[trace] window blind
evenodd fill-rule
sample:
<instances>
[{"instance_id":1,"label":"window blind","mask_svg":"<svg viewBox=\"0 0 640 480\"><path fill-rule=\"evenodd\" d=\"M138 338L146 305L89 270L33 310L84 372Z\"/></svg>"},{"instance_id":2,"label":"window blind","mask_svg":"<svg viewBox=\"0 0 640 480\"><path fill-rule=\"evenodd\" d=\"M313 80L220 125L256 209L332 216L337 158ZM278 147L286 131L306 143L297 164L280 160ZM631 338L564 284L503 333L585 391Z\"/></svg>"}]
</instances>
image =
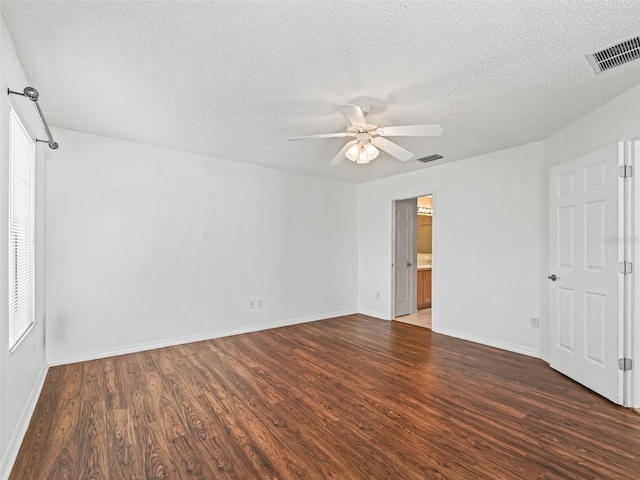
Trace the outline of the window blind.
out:
<instances>
[{"instance_id":1,"label":"window blind","mask_svg":"<svg viewBox=\"0 0 640 480\"><path fill-rule=\"evenodd\" d=\"M13 351L35 323L34 268L34 179L35 143L30 137L14 110L10 107L10 160L9 183L9 349Z\"/></svg>"}]
</instances>

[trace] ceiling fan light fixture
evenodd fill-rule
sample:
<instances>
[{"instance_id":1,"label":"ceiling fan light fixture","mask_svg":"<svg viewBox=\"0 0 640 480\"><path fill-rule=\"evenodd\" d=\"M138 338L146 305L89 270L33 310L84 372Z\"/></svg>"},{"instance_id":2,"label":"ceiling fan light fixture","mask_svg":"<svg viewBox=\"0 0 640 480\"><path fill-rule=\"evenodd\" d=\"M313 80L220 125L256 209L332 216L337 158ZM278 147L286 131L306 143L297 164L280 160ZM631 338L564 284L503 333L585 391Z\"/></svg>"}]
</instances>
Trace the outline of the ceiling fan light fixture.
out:
<instances>
[{"instance_id":1,"label":"ceiling fan light fixture","mask_svg":"<svg viewBox=\"0 0 640 480\"><path fill-rule=\"evenodd\" d=\"M371 160L375 159L379 154L379 150L373 145L371 143L367 143L365 146L365 150L368 158Z\"/></svg>"},{"instance_id":2,"label":"ceiling fan light fixture","mask_svg":"<svg viewBox=\"0 0 640 480\"><path fill-rule=\"evenodd\" d=\"M359 164L364 164L369 163L369 159L364 146L361 146L359 150L358 159L357 157L356 163Z\"/></svg>"},{"instance_id":3,"label":"ceiling fan light fixture","mask_svg":"<svg viewBox=\"0 0 640 480\"><path fill-rule=\"evenodd\" d=\"M345 156L350 160L355 162L358 158L360 147L358 144L354 144L345 152Z\"/></svg>"},{"instance_id":4,"label":"ceiling fan light fixture","mask_svg":"<svg viewBox=\"0 0 640 480\"><path fill-rule=\"evenodd\" d=\"M354 144L345 152L345 156L351 161L355 162L359 164L365 164L376 158L379 154L379 150L375 146L368 142L364 144Z\"/></svg>"}]
</instances>

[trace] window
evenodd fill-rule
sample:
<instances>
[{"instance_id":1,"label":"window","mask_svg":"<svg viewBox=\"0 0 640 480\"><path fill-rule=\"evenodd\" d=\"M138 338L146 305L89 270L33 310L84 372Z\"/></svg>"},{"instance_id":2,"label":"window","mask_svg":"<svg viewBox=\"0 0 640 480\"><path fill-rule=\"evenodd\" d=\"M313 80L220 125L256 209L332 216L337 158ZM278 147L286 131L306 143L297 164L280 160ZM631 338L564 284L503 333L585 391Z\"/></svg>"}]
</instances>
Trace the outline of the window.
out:
<instances>
[{"instance_id":1,"label":"window","mask_svg":"<svg viewBox=\"0 0 640 480\"><path fill-rule=\"evenodd\" d=\"M9 347L12 352L35 324L34 269L34 180L35 144L20 121L14 110L10 107L9 135L10 139L9 192Z\"/></svg>"}]
</instances>

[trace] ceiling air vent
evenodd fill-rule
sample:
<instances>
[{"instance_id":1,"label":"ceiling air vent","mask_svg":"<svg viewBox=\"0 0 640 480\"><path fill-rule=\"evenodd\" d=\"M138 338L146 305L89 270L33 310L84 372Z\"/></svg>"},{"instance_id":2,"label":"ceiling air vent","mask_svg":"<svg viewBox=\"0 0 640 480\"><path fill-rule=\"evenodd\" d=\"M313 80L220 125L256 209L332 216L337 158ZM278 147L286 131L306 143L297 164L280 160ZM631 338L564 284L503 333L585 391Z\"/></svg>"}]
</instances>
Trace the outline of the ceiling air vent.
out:
<instances>
[{"instance_id":1,"label":"ceiling air vent","mask_svg":"<svg viewBox=\"0 0 640 480\"><path fill-rule=\"evenodd\" d=\"M611 69L640 58L640 36L635 36L598 51L586 55L588 60L596 74L600 74Z\"/></svg>"},{"instance_id":2,"label":"ceiling air vent","mask_svg":"<svg viewBox=\"0 0 640 480\"><path fill-rule=\"evenodd\" d=\"M443 156L436 154L432 154L434 155L431 155L419 158L416 160L423 163L427 163L433 161L438 160L443 158Z\"/></svg>"}]
</instances>

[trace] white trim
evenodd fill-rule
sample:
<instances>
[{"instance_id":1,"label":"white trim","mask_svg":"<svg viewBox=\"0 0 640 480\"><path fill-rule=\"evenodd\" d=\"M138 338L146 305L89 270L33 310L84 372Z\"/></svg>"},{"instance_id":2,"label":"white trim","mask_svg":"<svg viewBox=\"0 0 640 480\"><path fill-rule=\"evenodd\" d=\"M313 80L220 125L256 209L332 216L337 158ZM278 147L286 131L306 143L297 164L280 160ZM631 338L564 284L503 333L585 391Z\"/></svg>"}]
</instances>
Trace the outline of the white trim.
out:
<instances>
[{"instance_id":1,"label":"white trim","mask_svg":"<svg viewBox=\"0 0 640 480\"><path fill-rule=\"evenodd\" d=\"M359 309L358 313L364 315L372 317L377 319L390 321L393 319L389 317L390 316L383 314L385 313L377 312L365 309Z\"/></svg>"},{"instance_id":2,"label":"white trim","mask_svg":"<svg viewBox=\"0 0 640 480\"><path fill-rule=\"evenodd\" d=\"M640 297L639 284L637 276L640 259L640 223L636 220L640 207L640 155L640 138L627 143L627 164L633 165L633 176L627 184L629 190L626 219L627 235L625 239L627 250L627 256L626 260L634 263L634 273L628 276L627 295L627 314L625 320L625 335L624 356L632 359L634 363L633 370L624 373L625 407L640 408L640 369L638 365L640 361Z\"/></svg>"},{"instance_id":3,"label":"white trim","mask_svg":"<svg viewBox=\"0 0 640 480\"><path fill-rule=\"evenodd\" d=\"M630 193L629 186L631 180L624 178L617 178L618 182L618 262L627 261L626 251L628 250L626 241L628 230L627 215L628 211L627 198ZM626 341L626 320L628 313L628 306L627 289L630 283L629 279L630 275L622 275L618 274L617 278L618 282L618 314L619 318L618 325L618 359L625 357L626 349L625 345ZM626 390L626 384L627 372L617 370L619 378L618 387L618 403L624 406L628 405L626 399L628 394ZM626 165L626 149L627 145L624 141L617 142L618 158L616 175L619 175L620 167Z\"/></svg>"},{"instance_id":4,"label":"white trim","mask_svg":"<svg viewBox=\"0 0 640 480\"><path fill-rule=\"evenodd\" d=\"M357 309L350 309L341 311L327 313L273 322L254 325L242 328L202 333L198 334L179 337L175 337L171 339L148 343L136 344L122 348L104 349L72 355L49 358L48 361L50 366L56 366L122 355L160 348L208 340L276 328L321 320L348 315L357 314Z\"/></svg>"},{"instance_id":5,"label":"white trim","mask_svg":"<svg viewBox=\"0 0 640 480\"><path fill-rule=\"evenodd\" d=\"M23 341L35 327L38 323L34 321L35 322L31 323L28 327L20 336L16 341L13 346L11 346L9 350L9 354L11 354L15 352Z\"/></svg>"},{"instance_id":6,"label":"white trim","mask_svg":"<svg viewBox=\"0 0 640 480\"><path fill-rule=\"evenodd\" d=\"M394 265L395 259L395 205L396 199L392 199L390 205L391 209L388 213L391 221L388 239L390 248L389 266L388 289L388 297L390 300L388 307L388 314L389 319L393 319L395 316L395 269Z\"/></svg>"},{"instance_id":7,"label":"white trim","mask_svg":"<svg viewBox=\"0 0 640 480\"><path fill-rule=\"evenodd\" d=\"M439 328L433 332L457 338L492 347L536 358L542 358L542 351L531 348L490 339L459 331L443 328Z\"/></svg>"},{"instance_id":8,"label":"white trim","mask_svg":"<svg viewBox=\"0 0 640 480\"><path fill-rule=\"evenodd\" d=\"M431 325L432 331L437 328L437 322L438 320L437 307L440 303L436 301L437 293L437 287L438 283L436 277L439 270L437 267L438 258L437 241L437 235L439 230L437 226L437 219L439 218L437 202L437 192L436 188L432 188L430 193L432 200L432 253L431 298Z\"/></svg>"},{"instance_id":9,"label":"white trim","mask_svg":"<svg viewBox=\"0 0 640 480\"><path fill-rule=\"evenodd\" d=\"M48 372L49 366L44 364L38 376L37 380L26 404L21 414L15 429L10 439L4 456L0 461L0 480L8 480L12 469L23 441L42 390Z\"/></svg>"}]
</instances>

